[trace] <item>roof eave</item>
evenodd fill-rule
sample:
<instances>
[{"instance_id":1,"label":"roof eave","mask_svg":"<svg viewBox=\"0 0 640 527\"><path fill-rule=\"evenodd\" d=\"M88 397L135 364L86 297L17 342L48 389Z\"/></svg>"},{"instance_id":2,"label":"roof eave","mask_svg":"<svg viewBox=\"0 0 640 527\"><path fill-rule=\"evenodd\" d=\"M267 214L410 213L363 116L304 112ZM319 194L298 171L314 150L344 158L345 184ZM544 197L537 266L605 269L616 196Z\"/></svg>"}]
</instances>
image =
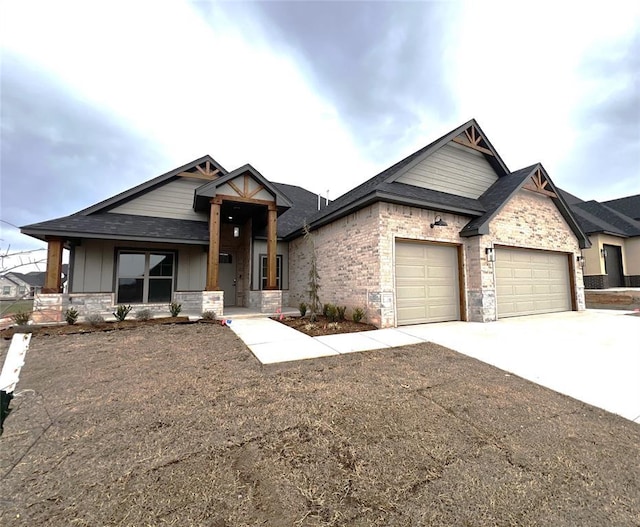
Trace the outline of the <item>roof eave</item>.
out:
<instances>
[{"instance_id":1,"label":"roof eave","mask_svg":"<svg viewBox=\"0 0 640 527\"><path fill-rule=\"evenodd\" d=\"M481 216L484 212L466 208L451 206L447 206L437 203L414 198L409 198L375 190L358 200L336 210L311 223L309 226L311 230L315 230L369 205L378 202L385 202L395 204L411 206L418 208L475 217ZM283 239L288 240L295 239L303 234L304 230L302 227L286 235Z\"/></svg>"},{"instance_id":2,"label":"roof eave","mask_svg":"<svg viewBox=\"0 0 640 527\"><path fill-rule=\"evenodd\" d=\"M21 229L21 233L46 242L46 236L53 236L68 239L90 239L111 240L134 241L181 244L190 245L209 245L209 240L194 240L166 237L134 236L115 234L94 233L78 231L42 230L43 231L33 230L25 230Z\"/></svg>"}]
</instances>

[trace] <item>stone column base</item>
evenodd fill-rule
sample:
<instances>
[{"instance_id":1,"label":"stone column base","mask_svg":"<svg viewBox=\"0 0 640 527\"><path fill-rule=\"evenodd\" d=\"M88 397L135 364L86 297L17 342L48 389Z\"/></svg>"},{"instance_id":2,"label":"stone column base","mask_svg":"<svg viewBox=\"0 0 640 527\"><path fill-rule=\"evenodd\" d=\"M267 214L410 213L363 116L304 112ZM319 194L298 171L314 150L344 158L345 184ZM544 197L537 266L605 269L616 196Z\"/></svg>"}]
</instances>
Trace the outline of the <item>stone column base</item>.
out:
<instances>
[{"instance_id":1,"label":"stone column base","mask_svg":"<svg viewBox=\"0 0 640 527\"><path fill-rule=\"evenodd\" d=\"M277 311L282 309L282 290L263 290L261 291L249 291L249 307L253 309L257 309L262 313L271 313L275 314Z\"/></svg>"}]
</instances>

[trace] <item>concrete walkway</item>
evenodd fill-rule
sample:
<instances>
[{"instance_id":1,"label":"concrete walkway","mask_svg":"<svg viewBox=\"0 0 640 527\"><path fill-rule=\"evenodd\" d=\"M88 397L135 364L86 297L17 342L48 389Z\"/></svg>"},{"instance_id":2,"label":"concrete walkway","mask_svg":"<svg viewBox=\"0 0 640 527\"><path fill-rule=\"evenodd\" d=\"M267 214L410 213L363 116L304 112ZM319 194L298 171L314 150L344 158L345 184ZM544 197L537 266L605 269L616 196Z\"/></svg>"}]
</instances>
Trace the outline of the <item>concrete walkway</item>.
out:
<instances>
[{"instance_id":1,"label":"concrete walkway","mask_svg":"<svg viewBox=\"0 0 640 527\"><path fill-rule=\"evenodd\" d=\"M462 322L426 324L312 338L284 325L269 319L232 319L231 328L244 341L261 363L268 364L408 345L424 342L434 342L485 362L557 391L640 423L640 316L632 316L622 311L588 310L584 312L573 312L512 318L486 324Z\"/></svg>"}]
</instances>

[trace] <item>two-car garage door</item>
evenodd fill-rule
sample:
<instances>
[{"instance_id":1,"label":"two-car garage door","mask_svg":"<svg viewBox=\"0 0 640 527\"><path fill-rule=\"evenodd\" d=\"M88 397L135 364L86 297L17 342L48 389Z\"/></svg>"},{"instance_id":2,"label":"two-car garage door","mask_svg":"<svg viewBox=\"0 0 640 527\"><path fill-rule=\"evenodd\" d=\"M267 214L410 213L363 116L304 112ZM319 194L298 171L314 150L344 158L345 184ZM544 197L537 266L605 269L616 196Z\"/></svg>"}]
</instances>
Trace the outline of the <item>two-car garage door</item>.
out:
<instances>
[{"instance_id":1,"label":"two-car garage door","mask_svg":"<svg viewBox=\"0 0 640 527\"><path fill-rule=\"evenodd\" d=\"M497 248L495 265L496 279L496 290L498 318L524 315L548 313L571 310L571 298L568 259L566 254L546 251L506 248Z\"/></svg>"}]
</instances>

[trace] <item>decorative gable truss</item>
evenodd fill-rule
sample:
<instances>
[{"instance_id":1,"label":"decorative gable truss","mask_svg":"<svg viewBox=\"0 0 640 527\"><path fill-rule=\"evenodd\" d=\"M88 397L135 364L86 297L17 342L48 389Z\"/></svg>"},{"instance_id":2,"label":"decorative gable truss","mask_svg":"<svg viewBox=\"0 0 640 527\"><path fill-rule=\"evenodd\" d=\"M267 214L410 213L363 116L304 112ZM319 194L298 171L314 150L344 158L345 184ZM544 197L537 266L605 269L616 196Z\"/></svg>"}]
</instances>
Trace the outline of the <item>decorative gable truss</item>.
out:
<instances>
[{"instance_id":1,"label":"decorative gable truss","mask_svg":"<svg viewBox=\"0 0 640 527\"><path fill-rule=\"evenodd\" d=\"M212 165L211 161L207 160L201 163L194 166L185 171L176 174L180 177L184 177L201 179L209 181L215 179L221 175L220 170Z\"/></svg>"},{"instance_id":2,"label":"decorative gable truss","mask_svg":"<svg viewBox=\"0 0 640 527\"><path fill-rule=\"evenodd\" d=\"M248 174L246 172L245 174L227 182L217 190L218 192L234 198L240 198L243 200L257 200L255 199L269 200L273 199L270 193L266 190L265 186L260 183Z\"/></svg>"},{"instance_id":3,"label":"decorative gable truss","mask_svg":"<svg viewBox=\"0 0 640 527\"><path fill-rule=\"evenodd\" d=\"M475 124L472 124L460 134L452 139L453 142L494 157L494 153L492 150L483 135L478 129Z\"/></svg>"},{"instance_id":4,"label":"decorative gable truss","mask_svg":"<svg viewBox=\"0 0 640 527\"><path fill-rule=\"evenodd\" d=\"M547 188L549 181L546 176L543 172L540 166L538 166L527 182L523 186L522 188L544 195L549 197L556 198L558 197L555 191L551 187Z\"/></svg>"}]
</instances>

